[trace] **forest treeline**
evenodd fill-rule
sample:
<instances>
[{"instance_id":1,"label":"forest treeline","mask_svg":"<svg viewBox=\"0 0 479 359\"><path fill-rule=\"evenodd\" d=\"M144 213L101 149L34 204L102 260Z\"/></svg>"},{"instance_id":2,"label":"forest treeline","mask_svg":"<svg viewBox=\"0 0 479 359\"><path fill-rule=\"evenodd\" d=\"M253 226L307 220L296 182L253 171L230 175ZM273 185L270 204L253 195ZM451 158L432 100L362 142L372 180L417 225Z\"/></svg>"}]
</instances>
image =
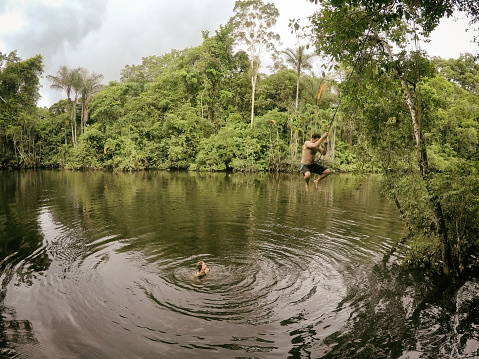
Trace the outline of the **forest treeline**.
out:
<instances>
[{"instance_id":1,"label":"forest treeline","mask_svg":"<svg viewBox=\"0 0 479 359\"><path fill-rule=\"evenodd\" d=\"M468 2L449 0L443 8L430 8L431 2L358 1L355 7L344 1L324 1L306 27L292 20L290 24L299 41L296 47L274 52L275 34L271 32L278 14L273 4L263 4L261 0L238 1L235 5L235 16L213 34L204 31L202 45L143 58L141 64L124 66L120 80L101 85L102 76L83 69L60 68L57 74L47 74L52 86L64 92L65 98L49 108L38 108L39 79L43 72L43 62L41 54L23 61L14 51L0 56L0 167L5 168L40 168L132 170L155 169L183 169L205 171L298 171L302 144L314 132L330 131L329 152L324 161L335 171L378 172L384 174L386 193L399 209L408 233L416 239L405 262L415 266L427 266L445 273L464 273L476 266L479 253L479 61L473 54L463 54L457 59L430 58L408 39L426 36L449 11L460 9L479 20L479 6ZM269 71L260 72L263 54L258 52L258 43L271 50ZM309 71L316 54L329 69L319 76Z\"/></svg>"},{"instance_id":2,"label":"forest treeline","mask_svg":"<svg viewBox=\"0 0 479 359\"><path fill-rule=\"evenodd\" d=\"M2 131L2 149L0 162L2 167L100 169L138 170L153 169L231 170L235 171L296 170L299 165L299 153L303 142L315 131L325 131L338 99L338 86L335 80L311 75L300 75L298 111L295 109L298 72L278 62L272 74L259 74L256 92L254 126L250 126L251 92L248 55L243 51L235 52L231 27L222 27L214 36L204 33L203 43L199 46L171 52L163 55L145 57L139 65L128 65L121 71L121 80L111 82L92 96L87 95L88 101L82 100L82 88L74 85L83 70L61 67L57 74L47 76L54 87L63 90L66 98L47 109L35 107L38 96L39 77L42 72L42 59L40 55L25 61L18 59L15 52L3 56L2 80L2 93L7 102L0 104ZM338 130L335 155L337 169L356 165L355 156L351 147L355 141L351 131L343 127L340 119L335 125ZM28 78L23 78L25 71L29 71Z\"/></svg>"}]
</instances>

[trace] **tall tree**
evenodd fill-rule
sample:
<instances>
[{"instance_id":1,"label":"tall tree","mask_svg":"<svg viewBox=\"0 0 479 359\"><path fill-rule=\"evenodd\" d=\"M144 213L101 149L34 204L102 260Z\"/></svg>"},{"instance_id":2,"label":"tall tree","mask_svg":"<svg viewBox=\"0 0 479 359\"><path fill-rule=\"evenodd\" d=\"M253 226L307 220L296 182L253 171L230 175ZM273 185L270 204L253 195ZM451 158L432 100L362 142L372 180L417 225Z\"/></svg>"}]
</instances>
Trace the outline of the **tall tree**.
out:
<instances>
[{"instance_id":1,"label":"tall tree","mask_svg":"<svg viewBox=\"0 0 479 359\"><path fill-rule=\"evenodd\" d=\"M103 86L101 82L103 78L103 75L94 73L88 74L86 70L81 72L82 77L82 81L80 95L80 100L82 108L81 115L81 131L83 134L83 128L85 127L88 120L89 111L89 107L90 103L93 98L94 94L101 90Z\"/></svg>"},{"instance_id":2,"label":"tall tree","mask_svg":"<svg viewBox=\"0 0 479 359\"><path fill-rule=\"evenodd\" d=\"M433 60L440 74L450 81L458 84L463 88L479 96L479 59L470 53L465 54L461 54L458 59L451 59L447 60L436 57Z\"/></svg>"},{"instance_id":3,"label":"tall tree","mask_svg":"<svg viewBox=\"0 0 479 359\"><path fill-rule=\"evenodd\" d=\"M272 30L276 23L279 16L279 12L273 3L264 4L262 0L237 0L233 10L235 14L230 20L237 42L246 45L250 63L249 68L249 75L251 82L252 90L251 101L251 127L253 126L254 116L255 93L259 69L261 62L261 55L266 51L275 51L275 45L280 41L280 36Z\"/></svg>"},{"instance_id":4,"label":"tall tree","mask_svg":"<svg viewBox=\"0 0 479 359\"><path fill-rule=\"evenodd\" d=\"M77 142L77 137L78 133L77 128L77 107L78 101L81 95L83 84L83 75L86 71L82 68L78 68L73 70L72 71L72 82L73 98L71 118L72 129L73 145L76 146Z\"/></svg>"},{"instance_id":5,"label":"tall tree","mask_svg":"<svg viewBox=\"0 0 479 359\"><path fill-rule=\"evenodd\" d=\"M437 25L442 17L451 15L455 9L468 11L474 21L479 20L479 3L462 0L443 1L441 6L437 6L437 1L424 1L418 2L387 0L373 1L369 0L345 1L330 0L321 2L321 9L311 19L317 35L316 44L318 51L332 56L334 60L352 65L357 63L359 53L362 57L359 71L373 77L381 73L391 73L397 80L401 87L405 104L409 112L412 125L412 136L416 143L418 164L424 185L428 193L434 214L433 222L435 223L441 248L444 273L453 273L455 268L452 256L452 246L447 233L446 223L441 202L432 185L433 175L429 164L422 126L426 119L422 118L420 89L422 77L432 73L430 68L421 56L420 51L408 52L409 39L415 40L422 36L428 36Z\"/></svg>"},{"instance_id":6,"label":"tall tree","mask_svg":"<svg viewBox=\"0 0 479 359\"><path fill-rule=\"evenodd\" d=\"M46 78L53 83L49 87L56 90L63 90L66 92L67 100L71 101L70 100L71 90L72 90L71 71L67 66L60 66L56 76L52 75L47 75Z\"/></svg>"},{"instance_id":7,"label":"tall tree","mask_svg":"<svg viewBox=\"0 0 479 359\"><path fill-rule=\"evenodd\" d=\"M29 59L22 61L17 55L15 50L8 55L0 53L0 142L2 142L2 155L0 158L0 166L7 158L14 159L9 164L16 165L29 166L33 165L35 136L34 130L37 110L36 103L40 97L39 92L40 85L39 79L43 71L43 63L41 55L37 55ZM16 156L10 156L13 152Z\"/></svg>"},{"instance_id":8,"label":"tall tree","mask_svg":"<svg viewBox=\"0 0 479 359\"><path fill-rule=\"evenodd\" d=\"M41 55L37 55L29 59L23 61L17 55L16 50L7 54L0 53L0 94L2 103L8 103L9 99L18 101L18 105L22 106L26 110L30 111L35 108L37 102L40 97L39 92L39 77L43 70L43 64Z\"/></svg>"},{"instance_id":9,"label":"tall tree","mask_svg":"<svg viewBox=\"0 0 479 359\"><path fill-rule=\"evenodd\" d=\"M82 79L81 72L83 71L81 68L71 69L65 66L60 66L56 76L48 75L45 77L53 83L49 86L53 89L58 90L63 90L66 92L67 98L69 104L68 111L70 117L71 125L72 139L72 143L75 147L76 141L77 128L76 119L76 107L78 99L78 96L81 90ZM72 91L74 96L73 102L71 99Z\"/></svg>"},{"instance_id":10,"label":"tall tree","mask_svg":"<svg viewBox=\"0 0 479 359\"><path fill-rule=\"evenodd\" d=\"M286 56L286 62L294 68L297 74L296 95L295 108L296 113L298 109L300 79L303 70L312 68L311 60L315 55L312 53L306 53L306 47L300 44L296 49L288 48L281 52Z\"/></svg>"}]
</instances>

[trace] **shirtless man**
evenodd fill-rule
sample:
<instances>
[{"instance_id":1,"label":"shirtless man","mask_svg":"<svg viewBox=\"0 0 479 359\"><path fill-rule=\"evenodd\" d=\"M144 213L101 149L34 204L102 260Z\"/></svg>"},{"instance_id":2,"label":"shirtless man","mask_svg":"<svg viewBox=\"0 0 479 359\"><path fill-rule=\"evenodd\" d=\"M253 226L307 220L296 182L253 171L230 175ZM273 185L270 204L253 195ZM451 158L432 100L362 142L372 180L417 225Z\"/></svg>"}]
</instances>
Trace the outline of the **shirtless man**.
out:
<instances>
[{"instance_id":1,"label":"shirtless man","mask_svg":"<svg viewBox=\"0 0 479 359\"><path fill-rule=\"evenodd\" d=\"M311 140L305 141L303 146L301 162L300 169L304 176L306 183L306 190L309 191L309 183L311 172L320 175L320 177L314 181L316 189L320 188L319 187L319 182L330 174L330 170L325 167L314 162L315 156L318 151L323 155L325 155L327 151L327 147L326 139L328 135L328 132L325 132L322 137L319 133L314 133L311 138ZM323 142L326 144L324 148L320 146Z\"/></svg>"}]
</instances>

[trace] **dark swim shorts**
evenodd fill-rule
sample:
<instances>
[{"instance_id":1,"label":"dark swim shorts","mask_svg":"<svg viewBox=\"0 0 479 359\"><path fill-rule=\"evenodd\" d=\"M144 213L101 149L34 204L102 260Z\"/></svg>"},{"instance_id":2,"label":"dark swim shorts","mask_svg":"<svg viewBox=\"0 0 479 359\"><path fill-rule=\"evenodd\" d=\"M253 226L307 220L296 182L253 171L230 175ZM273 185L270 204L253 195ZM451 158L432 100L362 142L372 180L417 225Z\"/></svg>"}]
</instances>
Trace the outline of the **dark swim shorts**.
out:
<instances>
[{"instance_id":1,"label":"dark swim shorts","mask_svg":"<svg viewBox=\"0 0 479 359\"><path fill-rule=\"evenodd\" d=\"M305 165L301 163L300 168L300 169L304 176L306 172L317 173L315 174L321 175L327 168L317 163L309 164L311 165Z\"/></svg>"}]
</instances>

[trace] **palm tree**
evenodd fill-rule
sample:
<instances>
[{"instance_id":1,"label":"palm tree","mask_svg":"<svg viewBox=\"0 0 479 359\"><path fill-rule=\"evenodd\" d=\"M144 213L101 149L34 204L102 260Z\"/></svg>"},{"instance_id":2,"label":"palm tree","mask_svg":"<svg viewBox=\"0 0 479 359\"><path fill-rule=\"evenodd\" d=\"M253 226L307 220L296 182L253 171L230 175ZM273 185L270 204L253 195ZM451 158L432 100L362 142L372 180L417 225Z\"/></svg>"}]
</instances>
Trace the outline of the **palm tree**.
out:
<instances>
[{"instance_id":1,"label":"palm tree","mask_svg":"<svg viewBox=\"0 0 479 359\"><path fill-rule=\"evenodd\" d=\"M287 48L281 52L286 56L286 62L294 67L297 73L297 79L296 98L295 107L296 113L298 109L299 91L299 87L302 70L307 69L311 69L312 67L311 59L315 56L314 54L305 52L306 48L302 45L299 45L297 49Z\"/></svg>"},{"instance_id":2,"label":"palm tree","mask_svg":"<svg viewBox=\"0 0 479 359\"><path fill-rule=\"evenodd\" d=\"M64 90L66 93L68 101L70 101L70 97L72 89L72 79L74 70L69 69L65 66L60 66L56 76L48 75L45 77L53 83L49 87L56 90Z\"/></svg>"},{"instance_id":3,"label":"palm tree","mask_svg":"<svg viewBox=\"0 0 479 359\"><path fill-rule=\"evenodd\" d=\"M83 73L82 84L80 94L80 101L82 106L81 119L81 124L82 126L81 131L83 134L83 128L85 127L88 120L89 105L92 99L94 94L102 89L103 85L100 83L104 76L100 74L93 73L89 75L85 72Z\"/></svg>"},{"instance_id":4,"label":"palm tree","mask_svg":"<svg viewBox=\"0 0 479 359\"><path fill-rule=\"evenodd\" d=\"M74 146L76 145L77 141L77 120L76 122L77 116L77 105L79 96L80 96L83 84L83 80L86 70L82 68L79 68L72 70L72 87L74 94L74 98L72 108L72 114L71 118L73 142Z\"/></svg>"},{"instance_id":5,"label":"palm tree","mask_svg":"<svg viewBox=\"0 0 479 359\"><path fill-rule=\"evenodd\" d=\"M72 142L74 146L76 143L76 105L78 96L77 96L80 86L81 81L81 77L80 72L83 71L81 68L74 69L70 69L65 66L60 66L57 76L49 75L45 77L53 83L49 86L53 89L60 90L64 90L66 93L69 106L67 106L67 112L70 116L71 121L72 137ZM71 94L73 90L75 93L75 98L73 102L71 100Z\"/></svg>"}]
</instances>

